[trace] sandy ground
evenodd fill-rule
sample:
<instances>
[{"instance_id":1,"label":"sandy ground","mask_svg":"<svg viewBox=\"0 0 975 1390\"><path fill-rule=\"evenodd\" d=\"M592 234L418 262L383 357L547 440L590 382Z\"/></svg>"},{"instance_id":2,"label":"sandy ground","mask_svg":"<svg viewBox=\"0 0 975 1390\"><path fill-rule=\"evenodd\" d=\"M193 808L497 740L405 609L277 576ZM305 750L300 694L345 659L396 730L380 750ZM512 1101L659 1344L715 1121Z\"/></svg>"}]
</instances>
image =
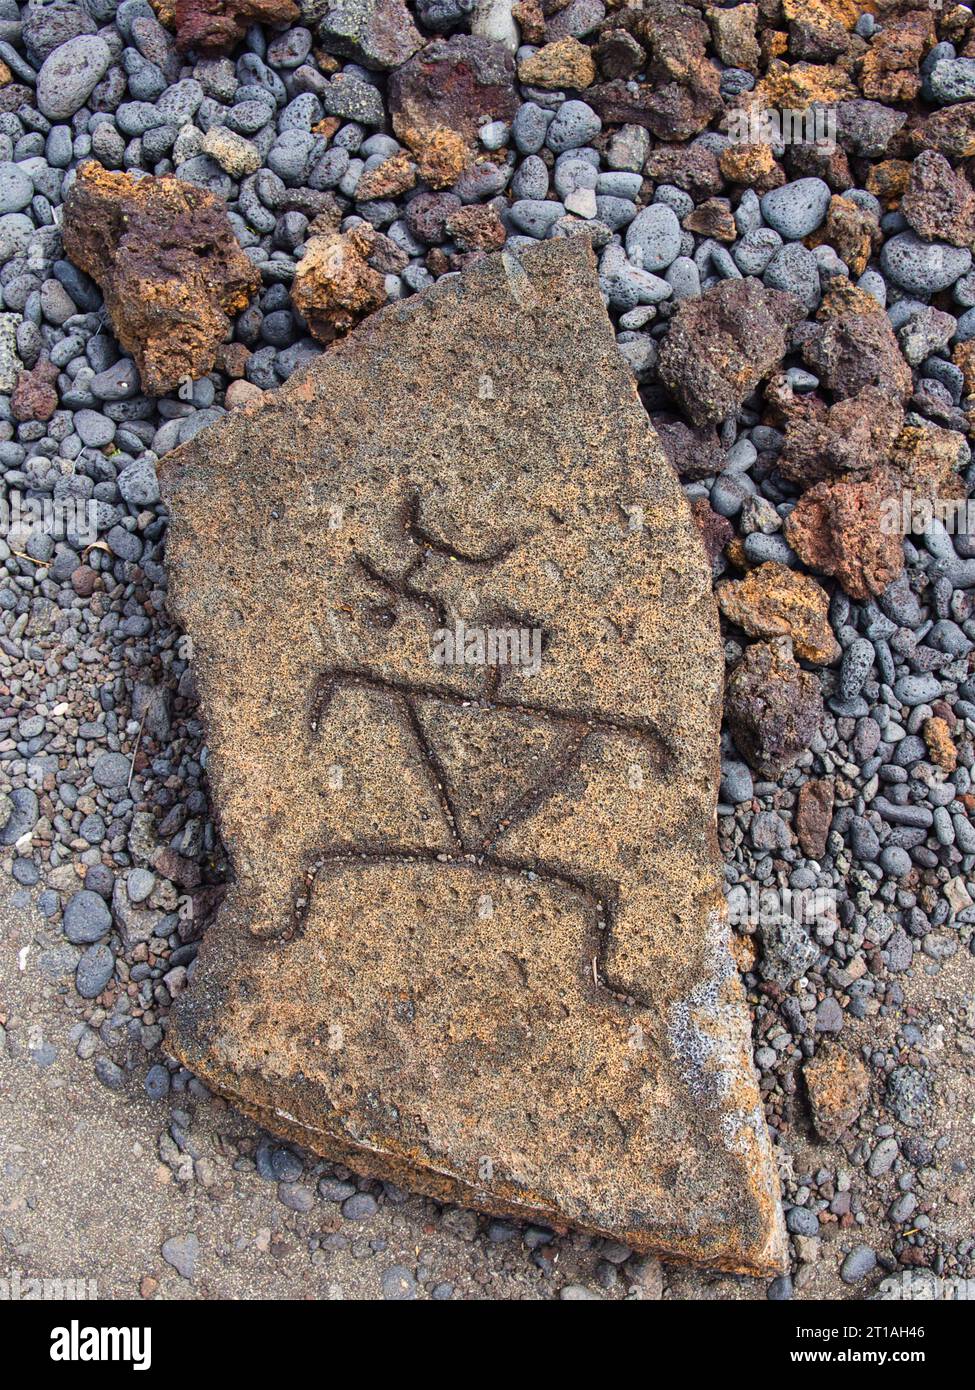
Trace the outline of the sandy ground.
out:
<instances>
[{"instance_id":1,"label":"sandy ground","mask_svg":"<svg viewBox=\"0 0 975 1390\"><path fill-rule=\"evenodd\" d=\"M172 1094L167 1101L150 1102L143 1087L148 1058L127 1076L122 1090L110 1091L97 1080L91 1060L79 1060L69 1034L81 1011L69 975L59 977L50 955L61 940L60 930L44 923L24 892L5 879L0 884L0 1020L7 1037L0 1049L0 1278L92 1279L100 1297L366 1299L383 1297L383 1273L398 1265L421 1278L415 1296L425 1298L436 1284L451 1284L453 1299L552 1299L579 1285L607 1298L686 1298L764 1299L765 1283L677 1270L630 1260L614 1280L597 1242L571 1235L553 1244L549 1268L538 1269L520 1232L501 1242L489 1239L486 1219L411 1197L396 1205L386 1202L364 1222L346 1222L335 1205L317 1198L307 1214L290 1210L280 1201L276 1183L264 1180L241 1155L251 1152L258 1130L219 1100ZM960 1234L973 1225L972 1125L975 1118L973 960L966 952L936 979L911 978L907 1006L939 1056L939 1132L949 1135L949 1152L931 1192L938 1227ZM838 1281L838 1266L855 1239L890 1240L881 1202L872 1202L877 1214L858 1231L827 1230L819 1259L804 1277L800 1296L863 1298L884 1273L851 1290ZM196 1173L183 1183L159 1157L159 1140L176 1108L188 1111ZM164 1241L192 1234L200 1244L191 1279L181 1276L161 1255ZM798 1173L845 1159L797 1133L791 1157ZM877 1046L894 1025L858 1024ZM313 1189L321 1165L309 1155L302 1183ZM349 1239L345 1249L322 1248L322 1240L337 1233ZM966 1174L951 1172L951 1159L968 1165Z\"/></svg>"}]
</instances>

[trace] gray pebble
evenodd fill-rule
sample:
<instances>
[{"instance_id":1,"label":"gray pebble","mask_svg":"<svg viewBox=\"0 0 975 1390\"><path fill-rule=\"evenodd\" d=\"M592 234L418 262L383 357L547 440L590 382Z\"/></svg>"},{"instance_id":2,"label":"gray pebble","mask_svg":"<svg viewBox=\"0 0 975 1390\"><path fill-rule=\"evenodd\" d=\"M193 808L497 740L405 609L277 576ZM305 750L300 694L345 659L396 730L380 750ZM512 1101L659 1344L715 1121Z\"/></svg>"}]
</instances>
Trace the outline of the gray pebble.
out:
<instances>
[{"instance_id":1,"label":"gray pebble","mask_svg":"<svg viewBox=\"0 0 975 1390\"><path fill-rule=\"evenodd\" d=\"M663 204L651 204L640 212L630 224L625 237L626 252L630 260L637 268L652 272L668 267L679 255L681 243L681 229L676 215L672 209Z\"/></svg>"},{"instance_id":2,"label":"gray pebble","mask_svg":"<svg viewBox=\"0 0 975 1390\"><path fill-rule=\"evenodd\" d=\"M877 1260L874 1250L868 1246L862 1244L855 1247L846 1257L841 1266L840 1273L843 1282L851 1285L859 1282L870 1274L876 1268Z\"/></svg>"},{"instance_id":3,"label":"gray pebble","mask_svg":"<svg viewBox=\"0 0 975 1390\"><path fill-rule=\"evenodd\" d=\"M82 34L70 39L52 52L45 60L38 74L36 94L38 108L50 121L62 121L72 116L83 105L95 86L105 74L112 60L112 51L102 37L88 34Z\"/></svg>"},{"instance_id":4,"label":"gray pebble","mask_svg":"<svg viewBox=\"0 0 975 1390\"><path fill-rule=\"evenodd\" d=\"M881 266L886 275L898 285L912 293L929 295L947 288L968 271L973 261L969 249L954 247L943 243L922 241L913 231L904 231L893 237L884 244L880 257Z\"/></svg>"},{"instance_id":5,"label":"gray pebble","mask_svg":"<svg viewBox=\"0 0 975 1390\"><path fill-rule=\"evenodd\" d=\"M761 200L761 210L766 223L788 240L798 240L817 229L824 220L831 201L831 192L829 187L821 178L807 177L788 182L764 195Z\"/></svg>"},{"instance_id":6,"label":"gray pebble","mask_svg":"<svg viewBox=\"0 0 975 1390\"><path fill-rule=\"evenodd\" d=\"M83 998L94 998L101 994L113 977L115 962L113 952L106 943L91 945L82 955L77 967L76 976L76 988Z\"/></svg>"},{"instance_id":7,"label":"gray pebble","mask_svg":"<svg viewBox=\"0 0 975 1390\"><path fill-rule=\"evenodd\" d=\"M63 927L67 939L74 944L88 944L96 942L111 929L112 919L109 909L103 898L96 893L84 888L75 893L67 903L64 914Z\"/></svg>"},{"instance_id":8,"label":"gray pebble","mask_svg":"<svg viewBox=\"0 0 975 1390\"><path fill-rule=\"evenodd\" d=\"M92 771L92 775L97 785L106 788L112 788L125 785L129 777L131 764L129 758L120 753L108 752L101 755L97 760Z\"/></svg>"},{"instance_id":9,"label":"gray pebble","mask_svg":"<svg viewBox=\"0 0 975 1390\"><path fill-rule=\"evenodd\" d=\"M553 152L558 153L586 145L599 134L603 124L598 115L584 102L577 100L570 100L563 103L548 129L545 142Z\"/></svg>"},{"instance_id":10,"label":"gray pebble","mask_svg":"<svg viewBox=\"0 0 975 1390\"><path fill-rule=\"evenodd\" d=\"M414 1275L407 1267L400 1265L394 1265L384 1271L381 1278L382 1296L386 1301L410 1301L416 1297L418 1286Z\"/></svg>"},{"instance_id":11,"label":"gray pebble","mask_svg":"<svg viewBox=\"0 0 975 1390\"><path fill-rule=\"evenodd\" d=\"M359 1221L370 1219L378 1210L378 1204L373 1196L367 1193L358 1193L346 1199L341 1206L342 1215L346 1220Z\"/></svg>"},{"instance_id":12,"label":"gray pebble","mask_svg":"<svg viewBox=\"0 0 975 1390\"><path fill-rule=\"evenodd\" d=\"M0 166L0 214L14 213L19 212L29 205L34 195L34 186L30 178L19 165L10 161L1 161Z\"/></svg>"}]
</instances>

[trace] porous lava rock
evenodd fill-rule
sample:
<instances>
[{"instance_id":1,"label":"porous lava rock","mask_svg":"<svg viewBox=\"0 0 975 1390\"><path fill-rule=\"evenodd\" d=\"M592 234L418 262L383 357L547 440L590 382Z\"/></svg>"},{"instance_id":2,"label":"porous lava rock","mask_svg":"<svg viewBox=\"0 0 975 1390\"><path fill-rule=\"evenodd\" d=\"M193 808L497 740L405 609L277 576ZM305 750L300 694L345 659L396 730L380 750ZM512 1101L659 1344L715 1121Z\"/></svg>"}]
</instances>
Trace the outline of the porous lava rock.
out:
<instances>
[{"instance_id":1,"label":"porous lava rock","mask_svg":"<svg viewBox=\"0 0 975 1390\"><path fill-rule=\"evenodd\" d=\"M753 768L767 778L777 778L793 764L819 730L823 714L823 702L818 678L800 667L794 658L792 643L788 637L779 637L766 642L755 642L747 648L729 676L726 700L726 713L736 746Z\"/></svg>"},{"instance_id":2,"label":"porous lava rock","mask_svg":"<svg viewBox=\"0 0 975 1390\"><path fill-rule=\"evenodd\" d=\"M227 335L232 317L243 310L260 285L260 274L238 245L222 202L205 190L171 176L137 178L127 173L106 171L94 160L82 164L64 206L62 233L66 255L100 285L116 337L137 362L144 391L157 396L174 389L187 378L197 379L212 369L218 347Z\"/></svg>"},{"instance_id":3,"label":"porous lava rock","mask_svg":"<svg viewBox=\"0 0 975 1390\"><path fill-rule=\"evenodd\" d=\"M722 280L698 297L680 303L660 348L659 374L688 417L696 426L718 421L735 412L757 385L779 365L787 349L789 332L803 318L803 307L794 295L768 288L754 277Z\"/></svg>"},{"instance_id":4,"label":"porous lava rock","mask_svg":"<svg viewBox=\"0 0 975 1390\"><path fill-rule=\"evenodd\" d=\"M766 637L784 635L791 637L796 656L815 664L830 664L839 656L839 647L829 623L829 598L822 586L811 577L774 561L767 561L751 571L742 579L721 584L716 591L720 609L726 618L741 627L751 636Z\"/></svg>"},{"instance_id":5,"label":"porous lava rock","mask_svg":"<svg viewBox=\"0 0 975 1390\"><path fill-rule=\"evenodd\" d=\"M175 0L173 11L177 47L183 51L191 50L210 56L228 53L236 46L252 25L276 25L291 24L300 17L300 7L291 0Z\"/></svg>"},{"instance_id":6,"label":"porous lava rock","mask_svg":"<svg viewBox=\"0 0 975 1390\"><path fill-rule=\"evenodd\" d=\"M848 596L861 601L881 594L904 569L903 536L894 523L903 486L892 468L877 468L865 477L824 481L804 493L786 520L786 538L803 562L816 571L836 578Z\"/></svg>"},{"instance_id":7,"label":"porous lava rock","mask_svg":"<svg viewBox=\"0 0 975 1390\"><path fill-rule=\"evenodd\" d=\"M486 120L512 120L520 105L514 84L515 66L513 57L502 44L472 35L461 34L433 40L393 73L389 81L388 96L394 131L413 148L417 141L445 128L458 134L473 148L481 124Z\"/></svg>"},{"instance_id":8,"label":"porous lava rock","mask_svg":"<svg viewBox=\"0 0 975 1390\"><path fill-rule=\"evenodd\" d=\"M748 1016L730 949L715 826L723 658L709 567L676 476L662 454L604 311L591 248L577 239L551 241L519 258L502 253L374 315L277 391L237 410L166 458L163 487L172 515L168 552L173 611L192 637L209 742L211 783L236 876L201 950L193 985L178 998L167 1045L206 1082L270 1128L358 1171L487 1211L592 1231L677 1260L763 1274L782 1268L783 1243L775 1171L753 1069Z\"/></svg>"}]
</instances>

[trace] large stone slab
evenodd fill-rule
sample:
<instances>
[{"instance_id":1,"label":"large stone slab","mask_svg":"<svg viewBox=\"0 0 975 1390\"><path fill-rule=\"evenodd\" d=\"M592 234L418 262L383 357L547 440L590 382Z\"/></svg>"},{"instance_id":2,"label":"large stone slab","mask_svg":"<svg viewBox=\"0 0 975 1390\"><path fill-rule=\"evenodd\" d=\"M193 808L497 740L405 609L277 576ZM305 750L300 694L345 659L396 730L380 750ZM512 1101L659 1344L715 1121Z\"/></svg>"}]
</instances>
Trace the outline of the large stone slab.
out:
<instances>
[{"instance_id":1,"label":"large stone slab","mask_svg":"<svg viewBox=\"0 0 975 1390\"><path fill-rule=\"evenodd\" d=\"M663 455L614 340L600 297L591 250L577 240L549 243L517 260L501 254L373 317L265 402L201 434L167 460L172 608L191 635L210 740L212 785L237 879L201 950L194 983L177 1005L169 1044L191 1069L266 1125L358 1170L473 1207L611 1235L640 1250L755 1274L779 1268L783 1247L775 1172L751 1062L747 1013L728 947L715 826L722 659L709 569L675 475ZM469 638L509 629L529 634L522 663L437 664L461 621Z\"/></svg>"}]
</instances>

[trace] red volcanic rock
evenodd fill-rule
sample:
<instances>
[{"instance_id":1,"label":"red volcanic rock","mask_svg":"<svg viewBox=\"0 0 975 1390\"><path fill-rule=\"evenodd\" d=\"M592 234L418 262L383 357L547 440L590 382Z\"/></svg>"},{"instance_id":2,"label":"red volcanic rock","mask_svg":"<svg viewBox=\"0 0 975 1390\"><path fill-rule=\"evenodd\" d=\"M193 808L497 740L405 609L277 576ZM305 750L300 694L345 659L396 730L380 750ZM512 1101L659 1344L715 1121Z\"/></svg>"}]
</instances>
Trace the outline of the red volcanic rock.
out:
<instances>
[{"instance_id":1,"label":"red volcanic rock","mask_svg":"<svg viewBox=\"0 0 975 1390\"><path fill-rule=\"evenodd\" d=\"M218 347L227 335L231 317L244 309L261 282L259 272L237 244L223 204L208 191L170 176L141 178L107 171L92 160L82 165L64 207L63 240L68 257L100 285L116 336L137 362L144 391L158 396L173 389L187 377L197 379L213 368Z\"/></svg>"}]
</instances>

